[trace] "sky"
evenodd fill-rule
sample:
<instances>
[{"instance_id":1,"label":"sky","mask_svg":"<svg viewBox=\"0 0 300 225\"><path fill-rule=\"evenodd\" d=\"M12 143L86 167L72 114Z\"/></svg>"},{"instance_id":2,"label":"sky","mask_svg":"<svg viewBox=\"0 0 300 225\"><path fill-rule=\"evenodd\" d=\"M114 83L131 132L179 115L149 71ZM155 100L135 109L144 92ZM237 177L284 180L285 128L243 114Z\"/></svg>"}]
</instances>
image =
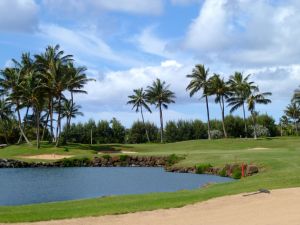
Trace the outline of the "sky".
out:
<instances>
[{"instance_id":1,"label":"sky","mask_svg":"<svg viewBox=\"0 0 300 225\"><path fill-rule=\"evenodd\" d=\"M128 127L140 117L126 103L133 89L149 86L158 77L170 84L170 89L176 93L176 103L169 106L168 110L164 112L165 120L190 119L206 120L206 109L200 93L191 99L185 89L189 81L185 76L191 73L195 64L203 64L210 69L211 74L216 73L221 74L226 79L236 71L251 75L251 79L258 84L262 92L272 91L272 104L258 107L259 113L267 113L277 120L290 100L294 90L300 85L300 0L126 0L0 0L0 69L10 65L12 58L19 59L22 52L29 52L33 55L43 52L46 46L59 44L66 54L73 54L77 65L88 67L87 75L96 80L86 85L87 95L75 95L75 101L82 106L84 117L78 117L75 121L86 121L90 118L96 120L116 118ZM211 118L220 118L220 108L210 97ZM153 114L145 113L146 120L158 123L159 117L157 110L153 108ZM240 109L234 114L242 115Z\"/></svg>"}]
</instances>

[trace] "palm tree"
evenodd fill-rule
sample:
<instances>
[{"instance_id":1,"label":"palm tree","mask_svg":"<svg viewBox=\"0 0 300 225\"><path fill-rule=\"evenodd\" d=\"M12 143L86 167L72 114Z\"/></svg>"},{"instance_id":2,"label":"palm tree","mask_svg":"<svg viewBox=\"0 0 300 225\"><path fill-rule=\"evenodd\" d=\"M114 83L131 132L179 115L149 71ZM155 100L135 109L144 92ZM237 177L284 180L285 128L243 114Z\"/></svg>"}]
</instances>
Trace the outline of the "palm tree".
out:
<instances>
[{"instance_id":1,"label":"palm tree","mask_svg":"<svg viewBox=\"0 0 300 225\"><path fill-rule=\"evenodd\" d=\"M16 67L14 68L6 68L5 70L1 71L0 85L5 91L8 95L8 99L15 107L15 111L17 112L18 122L18 126L21 134L24 138L27 143L31 144L27 137L26 136L22 127L22 122L21 117L20 110L22 107L22 103L20 99L20 88L22 83L24 79L23 73L21 73L21 70Z\"/></svg>"},{"instance_id":2,"label":"palm tree","mask_svg":"<svg viewBox=\"0 0 300 225\"><path fill-rule=\"evenodd\" d=\"M36 63L44 78L44 82L48 89L48 108L50 119L50 131L52 138L54 138L53 125L54 100L54 97L58 102L58 116L57 120L56 141L56 146L58 146L59 135L58 131L60 130L61 122L61 115L60 111L61 109L61 102L63 97L63 92L67 89L70 78L67 72L67 64L73 61L72 55L64 55L64 51L60 50L60 45L53 46L48 46L45 52L39 55L35 55Z\"/></svg>"},{"instance_id":3,"label":"palm tree","mask_svg":"<svg viewBox=\"0 0 300 225\"><path fill-rule=\"evenodd\" d=\"M13 116L13 112L11 108L11 106L6 100L2 99L0 101L0 118L3 123L4 128L3 132L4 132L6 144L8 144L8 137L7 130L8 124L10 120Z\"/></svg>"},{"instance_id":4,"label":"palm tree","mask_svg":"<svg viewBox=\"0 0 300 225\"><path fill-rule=\"evenodd\" d=\"M152 113L150 108L147 103L147 98L146 94L143 89L144 88L139 88L141 89L136 89L134 90L134 94L127 97L130 99L127 103L133 105L132 109L135 109L138 113L140 110L141 114L143 125L145 129L146 135L148 142L150 142L150 138L149 137L147 127L146 129L143 113L143 106L148 112Z\"/></svg>"},{"instance_id":5,"label":"palm tree","mask_svg":"<svg viewBox=\"0 0 300 225\"><path fill-rule=\"evenodd\" d=\"M67 142L68 134L70 127L72 118L76 118L76 116L83 116L83 113L79 111L81 108L82 107L78 105L70 100L64 99L63 101L62 114L62 118L66 118L67 122L66 123L66 131L65 141L63 142Z\"/></svg>"},{"instance_id":6,"label":"palm tree","mask_svg":"<svg viewBox=\"0 0 300 225\"><path fill-rule=\"evenodd\" d=\"M251 94L253 92L258 90L257 86L253 82L249 81L251 74L250 74L245 77L244 77L243 73L239 72L235 72L233 76L232 74L229 79L228 83L231 89L231 94L229 98L227 99L228 105L229 106L231 106L230 113L232 113L238 109L238 108L242 107L243 112L244 126L245 135L247 136L248 131L247 126L246 114L245 109L245 104L247 99Z\"/></svg>"},{"instance_id":7,"label":"palm tree","mask_svg":"<svg viewBox=\"0 0 300 225\"><path fill-rule=\"evenodd\" d=\"M166 85L165 81L162 82L160 79L156 79L156 81L153 81L152 86L148 86L146 92L147 98L150 103L150 104L154 104L158 109L159 107L160 117L160 129L161 143L163 143L163 117L162 108L167 109L168 109L168 104L173 103L175 103L174 98L175 100L175 96L174 92L170 91L169 88L170 85Z\"/></svg>"},{"instance_id":8,"label":"palm tree","mask_svg":"<svg viewBox=\"0 0 300 225\"><path fill-rule=\"evenodd\" d=\"M298 135L298 122L300 118L300 108L299 104L295 103L297 102L292 101L287 107L285 111L284 111L287 117L291 118L293 120L295 133Z\"/></svg>"},{"instance_id":9,"label":"palm tree","mask_svg":"<svg viewBox=\"0 0 300 225\"><path fill-rule=\"evenodd\" d=\"M194 69L193 68L192 74L187 75L186 77L191 79L191 80L186 89L188 91L190 91L190 97L191 97L196 93L202 90L203 91L202 98L205 98L206 104L207 117L208 133L208 137L209 141L211 139L210 124L210 115L208 101L208 97L209 77L209 67L207 70L204 65L198 64L197 64Z\"/></svg>"},{"instance_id":10,"label":"palm tree","mask_svg":"<svg viewBox=\"0 0 300 225\"><path fill-rule=\"evenodd\" d=\"M247 98L247 102L248 110L250 111L253 123L254 131L254 139L257 139L256 121L256 114L257 114L255 110L256 108L256 104L263 104L265 105L271 103L271 100L265 97L273 95L271 94L273 93L267 92L264 93L254 92Z\"/></svg>"},{"instance_id":11,"label":"palm tree","mask_svg":"<svg viewBox=\"0 0 300 225\"><path fill-rule=\"evenodd\" d=\"M216 74L214 74L209 80L209 89L208 91L210 95L215 95L215 103L219 103L221 111L222 119L222 125L223 129L224 137L227 138L227 134L224 119L225 121L225 100L229 98L230 93L230 89L229 87L224 80L224 78L220 78L220 75Z\"/></svg>"}]
</instances>

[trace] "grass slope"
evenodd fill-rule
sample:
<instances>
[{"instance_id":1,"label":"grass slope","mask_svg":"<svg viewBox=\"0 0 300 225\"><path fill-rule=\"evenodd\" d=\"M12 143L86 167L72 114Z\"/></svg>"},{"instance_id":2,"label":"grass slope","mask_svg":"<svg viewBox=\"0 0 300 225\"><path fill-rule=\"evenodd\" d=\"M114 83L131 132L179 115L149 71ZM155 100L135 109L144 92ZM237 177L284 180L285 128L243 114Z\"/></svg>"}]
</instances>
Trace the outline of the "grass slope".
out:
<instances>
[{"instance_id":1,"label":"grass slope","mask_svg":"<svg viewBox=\"0 0 300 225\"><path fill-rule=\"evenodd\" d=\"M222 166L227 163L254 163L262 168L261 172L257 175L240 180L236 182L211 185L205 188L191 191L182 191L171 193L157 193L140 195L116 196L83 200L8 207L0 207L0 222L11 222L34 221L57 219L88 216L95 216L111 214L117 214L162 208L179 207L188 204L201 201L220 196L244 192L255 191L259 188L266 188L271 189L293 187L300 186L300 138L274 138L257 140L231 139L210 141L202 140L165 144L119 145L98 145L91 147L87 145L72 145L68 146L69 151L65 153L64 148L54 148L50 146L44 145L42 149L38 151L32 147L18 146L11 146L5 149L0 149L0 158L13 158L18 159L20 155L29 155L51 153L76 155L76 157L91 157L95 156L96 151L111 149L135 151L142 155L161 155L178 154L186 156L185 160L181 161L178 165L183 166L193 166L198 163L210 163L215 166Z\"/></svg>"}]
</instances>

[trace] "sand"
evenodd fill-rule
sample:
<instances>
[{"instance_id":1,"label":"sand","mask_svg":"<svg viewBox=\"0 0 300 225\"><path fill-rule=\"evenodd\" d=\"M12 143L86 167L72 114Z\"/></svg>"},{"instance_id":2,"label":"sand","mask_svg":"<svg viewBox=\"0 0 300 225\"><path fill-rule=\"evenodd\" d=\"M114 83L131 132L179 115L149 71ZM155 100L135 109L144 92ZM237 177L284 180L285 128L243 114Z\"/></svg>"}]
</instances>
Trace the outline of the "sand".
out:
<instances>
[{"instance_id":1,"label":"sand","mask_svg":"<svg viewBox=\"0 0 300 225\"><path fill-rule=\"evenodd\" d=\"M217 198L204 202L186 206L181 208L159 210L119 215L96 217L91 217L53 221L32 223L22 223L18 225L94 225L98 224L105 225L300 225L300 188L293 188L289 189L283 189L271 191L271 194L261 194L244 197L242 194Z\"/></svg>"},{"instance_id":2,"label":"sand","mask_svg":"<svg viewBox=\"0 0 300 225\"><path fill-rule=\"evenodd\" d=\"M251 148L248 150L269 150L269 148L266 148L259 147L255 148Z\"/></svg>"},{"instance_id":3,"label":"sand","mask_svg":"<svg viewBox=\"0 0 300 225\"><path fill-rule=\"evenodd\" d=\"M70 158L74 156L75 155L66 155L50 154L42 154L38 155L24 156L19 156L22 158L33 159L37 159L52 160L62 159L66 158Z\"/></svg>"},{"instance_id":4,"label":"sand","mask_svg":"<svg viewBox=\"0 0 300 225\"><path fill-rule=\"evenodd\" d=\"M107 151L99 152L97 153L101 155L102 154L121 154L119 153L126 154L137 154L137 152L131 151L125 151L121 150L123 151Z\"/></svg>"}]
</instances>

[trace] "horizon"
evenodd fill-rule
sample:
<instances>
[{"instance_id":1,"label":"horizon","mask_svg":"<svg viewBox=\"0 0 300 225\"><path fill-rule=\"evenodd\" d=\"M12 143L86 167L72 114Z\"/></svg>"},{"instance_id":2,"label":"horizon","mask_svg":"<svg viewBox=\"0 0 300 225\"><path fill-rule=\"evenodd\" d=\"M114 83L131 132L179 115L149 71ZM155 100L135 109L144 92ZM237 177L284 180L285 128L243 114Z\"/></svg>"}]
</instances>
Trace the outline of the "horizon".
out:
<instances>
[{"instance_id":1,"label":"horizon","mask_svg":"<svg viewBox=\"0 0 300 225\"><path fill-rule=\"evenodd\" d=\"M183 119L200 119L206 121L205 105L203 101L199 101L200 95L190 98L185 89L189 81L186 77L197 63L210 68L210 73L218 73L227 78L236 71L252 74L251 79L258 84L262 92L269 91L273 93L271 105L258 107L258 111L272 116L278 121L290 99L294 90L300 85L300 66L298 62L300 46L295 45L298 31L300 5L296 0L244 1L208 0L204 1L186 0L156 0L139 2L138 0L92 1L65 1L43 0L39 1L29 0L5 0L0 2L0 47L5 50L0 55L1 69L9 65L12 58L19 59L22 52L29 52L33 55L42 52L47 45L59 44L66 54L73 54L77 65L88 67L87 75L97 81L91 82L85 87L88 95L75 95L75 101L82 106L83 117L79 117L74 120L84 122L91 118L97 121L103 119L109 120L114 117L127 127L140 118L126 103L128 95L132 94L133 89L149 86L154 79L159 78L167 82L176 95L176 104L172 104L164 111L165 121ZM220 119L221 114L219 107L210 99L211 118ZM158 124L159 119L158 112L153 108L153 114L145 113L145 119ZM78 22L74 16L74 11L82 19ZM241 116L241 109L233 114ZM229 114L228 107L225 115ZM70 7L62 7L66 4Z\"/></svg>"}]
</instances>

